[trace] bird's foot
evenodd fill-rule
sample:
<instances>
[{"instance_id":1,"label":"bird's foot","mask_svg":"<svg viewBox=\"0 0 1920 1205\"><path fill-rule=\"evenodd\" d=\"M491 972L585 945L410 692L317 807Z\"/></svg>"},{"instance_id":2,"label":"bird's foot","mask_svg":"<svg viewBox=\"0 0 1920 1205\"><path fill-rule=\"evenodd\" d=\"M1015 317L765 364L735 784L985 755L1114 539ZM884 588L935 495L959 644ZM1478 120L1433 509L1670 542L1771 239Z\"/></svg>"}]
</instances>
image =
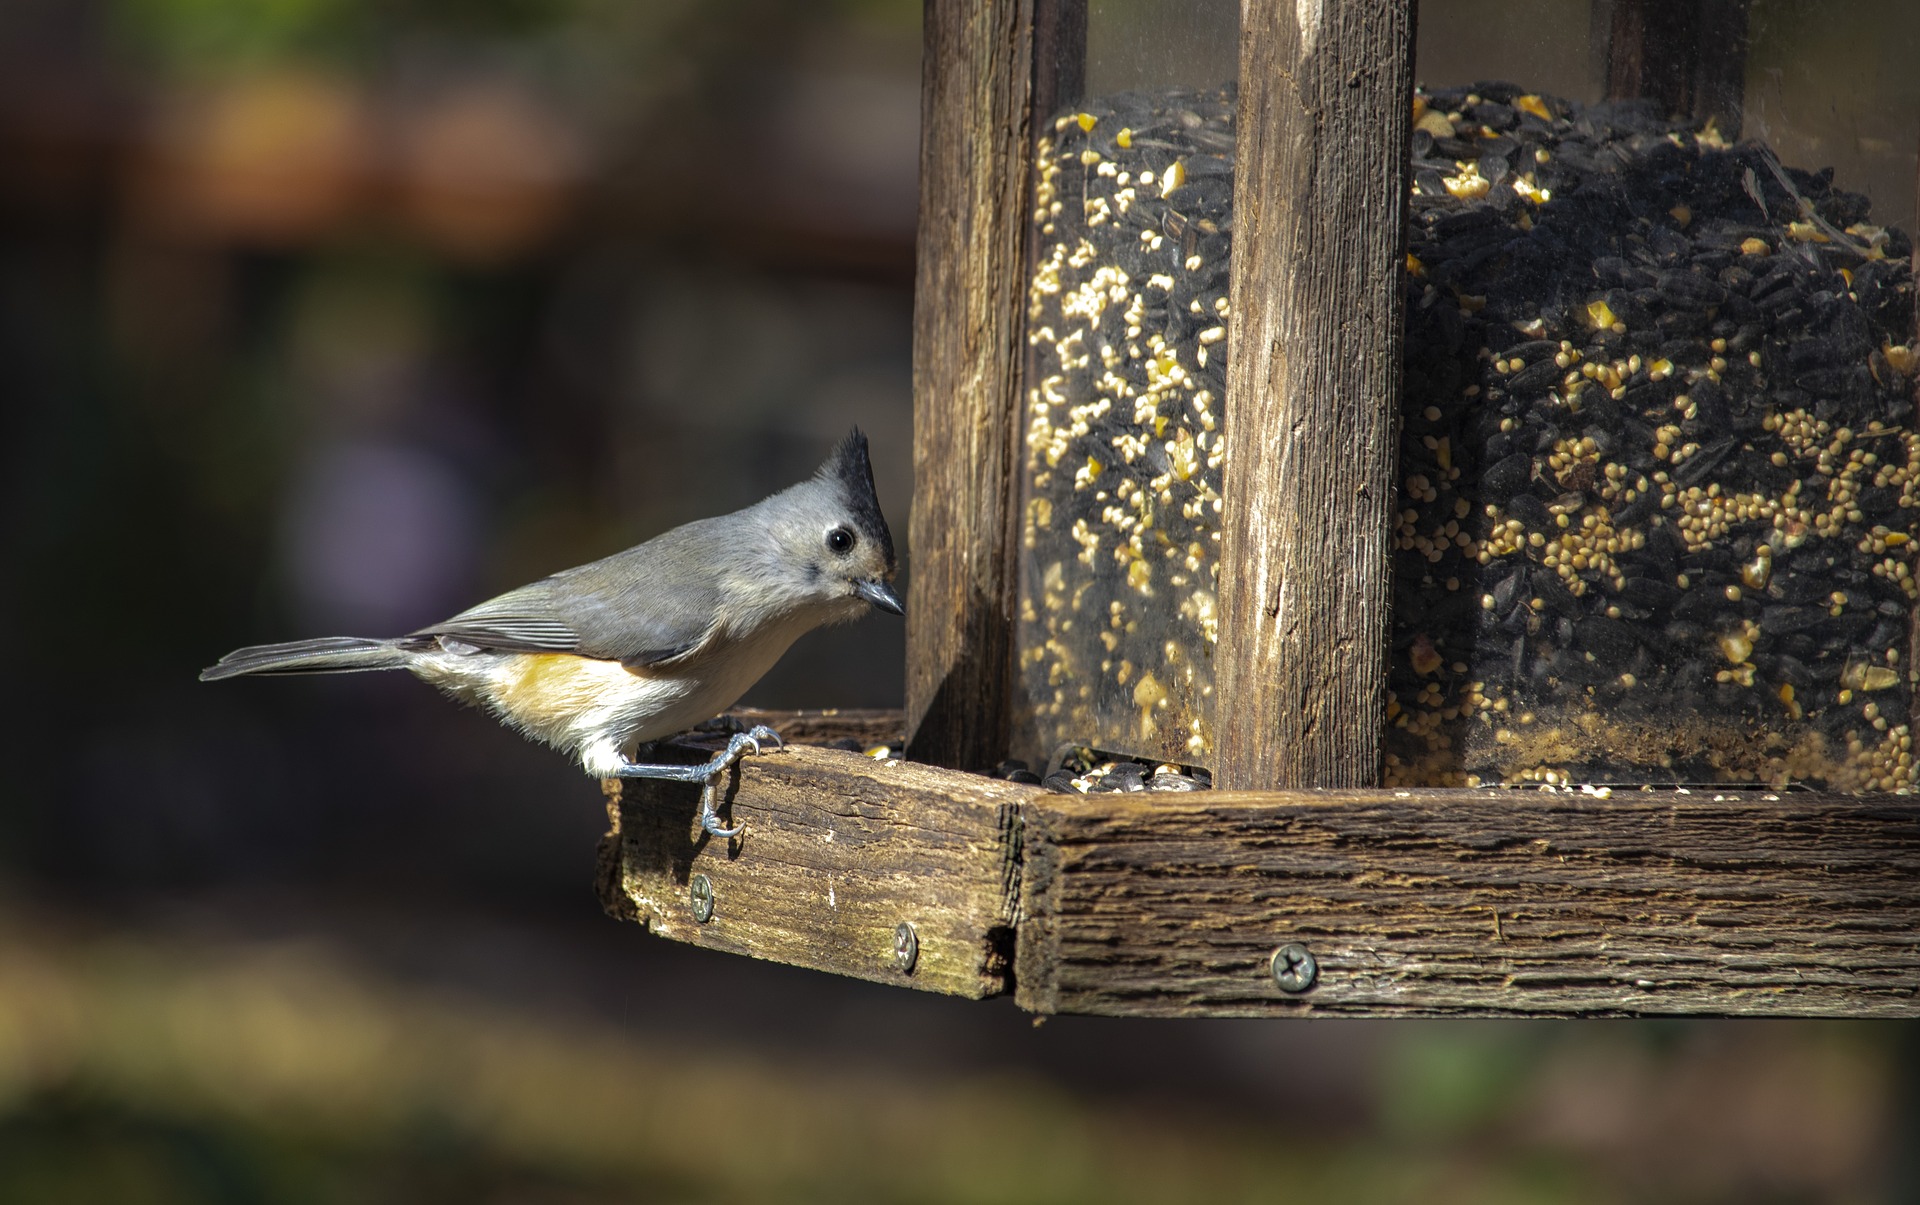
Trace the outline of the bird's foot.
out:
<instances>
[{"instance_id":1,"label":"bird's foot","mask_svg":"<svg viewBox=\"0 0 1920 1205\"><path fill-rule=\"evenodd\" d=\"M771 728L761 725L731 737L725 749L717 753L705 763L694 765L665 765L625 762L615 770L614 776L622 778L649 778L702 783L700 820L702 829L713 836L728 840L744 832L744 826L724 828L718 818L716 801L722 777L749 752L762 753L764 743L777 748L784 746L784 740Z\"/></svg>"},{"instance_id":2,"label":"bird's foot","mask_svg":"<svg viewBox=\"0 0 1920 1205\"><path fill-rule=\"evenodd\" d=\"M718 792L718 779L703 785L701 796L700 825L706 833L727 841L744 833L744 823L728 828L721 825L716 808L715 799Z\"/></svg>"},{"instance_id":3,"label":"bird's foot","mask_svg":"<svg viewBox=\"0 0 1920 1205\"><path fill-rule=\"evenodd\" d=\"M762 742L770 743L777 749L785 744L777 732L763 724L731 737L725 750L715 755L706 765L707 778L702 790L700 819L703 830L716 837L728 840L744 832L744 825L727 828L721 826L716 809L716 801L722 777L744 757L749 747L755 753L762 752Z\"/></svg>"}]
</instances>

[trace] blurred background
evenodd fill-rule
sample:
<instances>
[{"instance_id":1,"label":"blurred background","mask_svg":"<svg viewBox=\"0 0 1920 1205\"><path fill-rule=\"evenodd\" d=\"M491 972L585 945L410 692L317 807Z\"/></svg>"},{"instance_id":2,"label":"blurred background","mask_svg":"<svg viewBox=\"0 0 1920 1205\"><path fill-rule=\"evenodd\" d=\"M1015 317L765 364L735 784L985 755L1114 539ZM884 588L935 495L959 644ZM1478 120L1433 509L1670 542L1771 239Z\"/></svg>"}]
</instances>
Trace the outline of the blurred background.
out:
<instances>
[{"instance_id":1,"label":"blurred background","mask_svg":"<svg viewBox=\"0 0 1920 1205\"><path fill-rule=\"evenodd\" d=\"M0 1202L1229 1201L1914 1201L1913 1042L1900 1027L1863 1024L1433 1024L1053 1021L1039 1028L1005 1001L968 1004L684 949L602 917L589 886L603 815L597 788L558 758L392 674L200 686L195 672L235 645L324 633L387 634L799 479L854 422L872 435L880 498L902 540L910 503L910 331L918 126L919 5L911 0L8 0L0 6L0 617L12 703L0 804ZM747 701L768 706L898 706L903 629L878 616L805 639ZM1430 0L1422 17L1424 75L1430 43L1474 79L1520 51L1487 51L1525 5ZM1877 72L1886 39L1827 21L1820 36ZM1583 44L1536 60L1563 95L1585 88ZM1096 2L1095 81L1137 72L1100 44ZM1878 132L1846 153L1912 157Z\"/></svg>"}]
</instances>

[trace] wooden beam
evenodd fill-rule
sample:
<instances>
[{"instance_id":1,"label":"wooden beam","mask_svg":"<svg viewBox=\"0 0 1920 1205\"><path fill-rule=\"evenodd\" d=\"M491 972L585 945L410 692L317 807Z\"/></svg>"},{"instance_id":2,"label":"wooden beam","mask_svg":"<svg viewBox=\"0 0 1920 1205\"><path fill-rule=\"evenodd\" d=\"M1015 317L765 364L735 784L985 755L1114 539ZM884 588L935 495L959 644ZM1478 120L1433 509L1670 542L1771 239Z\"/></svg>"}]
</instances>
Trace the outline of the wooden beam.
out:
<instances>
[{"instance_id":1,"label":"wooden beam","mask_svg":"<svg viewBox=\"0 0 1920 1205\"><path fill-rule=\"evenodd\" d=\"M975 998L1011 991L1032 1012L1159 1016L1662 1015L1920 1017L1920 797L1854 797L1771 791L1370 790L1239 793L1059 795L994 779L834 750L798 747L748 758L730 783L728 812L748 829L738 842L716 842L697 831L693 788L659 783L608 784L612 830L603 844L600 889L609 911L676 940L855 977ZM1295 943L1313 956L1318 974L1306 992L1283 991L1270 969L1274 951ZM786 733L843 731L844 717L753 713ZM894 960L894 932L911 923L918 949L910 973ZM705 875L714 912L700 921L689 888ZM697 761L715 741L702 737L676 752Z\"/></svg>"},{"instance_id":2,"label":"wooden beam","mask_svg":"<svg viewBox=\"0 0 1920 1205\"><path fill-rule=\"evenodd\" d=\"M1412 0L1248 0L1243 6L1231 299L1233 328L1224 419L1229 449L1224 475L1214 775L1222 787L1355 786L1379 781L1390 582L1388 555L1404 307L1402 288L1414 37Z\"/></svg>"},{"instance_id":3,"label":"wooden beam","mask_svg":"<svg viewBox=\"0 0 1920 1205\"><path fill-rule=\"evenodd\" d=\"M912 512L906 696L911 756L947 767L986 768L1003 757L1008 738L1016 577L1015 547L1024 246L1032 151L1030 104L1034 81L1032 0L928 0L925 5L920 204L914 322L915 488Z\"/></svg>"},{"instance_id":4,"label":"wooden beam","mask_svg":"<svg viewBox=\"0 0 1920 1205\"><path fill-rule=\"evenodd\" d=\"M699 831L697 787L641 780L605 782L611 830L603 842L600 878L601 901L613 915L640 922L662 937L858 978L973 998L1007 991L1018 880L1018 815L1036 788L848 752L797 746L748 758L734 778L726 812L747 831L733 841L721 842ZM912 926L915 949L910 967L903 968L895 953L896 934L902 923ZM704 876L712 915L703 921L692 891L695 876ZM681 750L687 761L699 760L701 749Z\"/></svg>"},{"instance_id":5,"label":"wooden beam","mask_svg":"<svg viewBox=\"0 0 1920 1205\"><path fill-rule=\"evenodd\" d=\"M905 724L904 713L898 709L873 709L841 708L810 710L775 710L736 706L726 714L737 729L744 730L759 725L773 727L787 742L808 745L829 745L842 741L852 741L864 749L882 745L900 748L904 741ZM702 748L717 748L725 743L719 734L710 735L697 733L683 743Z\"/></svg>"},{"instance_id":6,"label":"wooden beam","mask_svg":"<svg viewBox=\"0 0 1920 1205\"><path fill-rule=\"evenodd\" d=\"M1748 35L1748 0L1593 0L1593 42L1606 97L1613 99L1647 98L1656 102L1666 116L1710 117L1729 140L1737 138L1742 124Z\"/></svg>"},{"instance_id":7,"label":"wooden beam","mask_svg":"<svg viewBox=\"0 0 1920 1205\"><path fill-rule=\"evenodd\" d=\"M1019 1004L1037 1012L1180 1016L1394 1015L1730 1015L1920 1017L1920 800L1762 792L1618 792L1607 798L1564 791L1372 791L1233 795L1037 797L1026 805L1023 904L1016 968ZM1318 961L1315 986L1298 994L1281 991L1269 967L1275 949L1298 942Z\"/></svg>"}]
</instances>

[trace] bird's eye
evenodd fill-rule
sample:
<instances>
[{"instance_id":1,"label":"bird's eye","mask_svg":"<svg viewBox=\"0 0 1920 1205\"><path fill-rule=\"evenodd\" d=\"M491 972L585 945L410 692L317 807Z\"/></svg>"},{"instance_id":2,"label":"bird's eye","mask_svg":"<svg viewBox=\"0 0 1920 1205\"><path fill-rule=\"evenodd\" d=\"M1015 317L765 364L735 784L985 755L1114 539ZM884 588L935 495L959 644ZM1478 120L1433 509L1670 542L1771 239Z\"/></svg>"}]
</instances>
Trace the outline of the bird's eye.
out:
<instances>
[{"instance_id":1,"label":"bird's eye","mask_svg":"<svg viewBox=\"0 0 1920 1205\"><path fill-rule=\"evenodd\" d=\"M854 534L844 527L837 527L828 531L826 539L827 545L831 551L837 554L846 554L854 547L855 539Z\"/></svg>"}]
</instances>

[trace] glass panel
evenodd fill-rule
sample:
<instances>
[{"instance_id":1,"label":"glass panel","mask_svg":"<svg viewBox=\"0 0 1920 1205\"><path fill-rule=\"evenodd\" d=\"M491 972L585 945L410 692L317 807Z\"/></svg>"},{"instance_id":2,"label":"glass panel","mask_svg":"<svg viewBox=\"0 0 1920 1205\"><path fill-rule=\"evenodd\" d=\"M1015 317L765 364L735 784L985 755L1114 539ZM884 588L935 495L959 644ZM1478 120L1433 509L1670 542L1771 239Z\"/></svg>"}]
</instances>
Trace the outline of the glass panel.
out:
<instances>
[{"instance_id":1,"label":"glass panel","mask_svg":"<svg viewBox=\"0 0 1920 1205\"><path fill-rule=\"evenodd\" d=\"M1746 77L1745 135L1770 145L1782 161L1811 171L1832 167L1838 185L1867 195L1877 219L1912 230L1916 200L1916 149L1920 147L1920 7L1894 0L1836 5L1818 0L1754 0L1751 11L1751 46Z\"/></svg>"},{"instance_id":2,"label":"glass panel","mask_svg":"<svg viewBox=\"0 0 1920 1205\"><path fill-rule=\"evenodd\" d=\"M1920 91L1920 11L1905 0L1830 5L1788 0L1607 0L1537 20L1538 4L1463 3L1423 5L1416 119L1388 766L1389 782L1807 782L1850 791L1911 787L1915 516L1920 513L1912 246Z\"/></svg>"},{"instance_id":3,"label":"glass panel","mask_svg":"<svg viewBox=\"0 0 1920 1205\"><path fill-rule=\"evenodd\" d=\"M1234 81L1238 69L1239 0L1092 0L1087 5L1086 94L1098 98L1121 92L1160 92L1194 86L1216 86Z\"/></svg>"},{"instance_id":4,"label":"glass panel","mask_svg":"<svg viewBox=\"0 0 1920 1205\"><path fill-rule=\"evenodd\" d=\"M1237 3L1108 0L1091 5L1086 28L1088 94L1040 118L1025 374L1028 433L1024 462L1015 752L1038 763L1065 745L1091 746L1165 761L1205 764L1210 728L1231 202ZM1081 78L1070 63L1060 76Z\"/></svg>"}]
</instances>

